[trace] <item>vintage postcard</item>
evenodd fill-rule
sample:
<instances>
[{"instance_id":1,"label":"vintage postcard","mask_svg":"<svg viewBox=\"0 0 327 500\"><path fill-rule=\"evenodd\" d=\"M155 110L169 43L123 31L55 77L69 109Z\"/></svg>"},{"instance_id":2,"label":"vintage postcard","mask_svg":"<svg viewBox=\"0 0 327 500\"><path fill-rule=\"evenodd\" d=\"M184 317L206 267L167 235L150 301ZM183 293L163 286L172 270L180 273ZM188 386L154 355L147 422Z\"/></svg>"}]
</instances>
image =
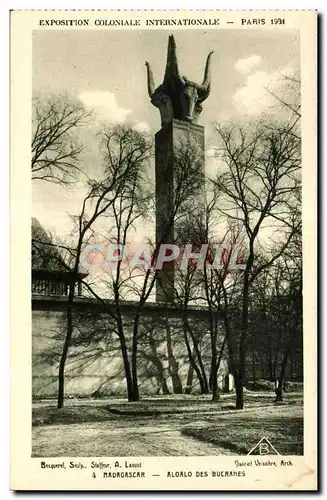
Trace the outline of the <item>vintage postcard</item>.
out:
<instances>
[{"instance_id":1,"label":"vintage postcard","mask_svg":"<svg viewBox=\"0 0 327 500\"><path fill-rule=\"evenodd\" d=\"M313 11L38 11L11 11L11 298L12 308L11 367L11 489L18 490L317 490L316 173L317 12Z\"/></svg>"}]
</instances>

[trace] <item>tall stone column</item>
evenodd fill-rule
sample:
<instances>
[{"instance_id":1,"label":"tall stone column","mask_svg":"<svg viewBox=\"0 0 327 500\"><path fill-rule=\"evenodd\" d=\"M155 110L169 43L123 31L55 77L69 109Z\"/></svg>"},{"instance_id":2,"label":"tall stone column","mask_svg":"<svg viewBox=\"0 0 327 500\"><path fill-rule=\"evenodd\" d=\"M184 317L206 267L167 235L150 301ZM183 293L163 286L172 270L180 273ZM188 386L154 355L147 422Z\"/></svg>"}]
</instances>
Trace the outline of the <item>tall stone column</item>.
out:
<instances>
[{"instance_id":1,"label":"tall stone column","mask_svg":"<svg viewBox=\"0 0 327 500\"><path fill-rule=\"evenodd\" d=\"M196 83L181 75L179 70L174 37L170 35L168 40L167 57L164 78L161 85L155 86L153 74L150 64L146 61L148 91L151 102L160 111L162 129L156 134L155 141L156 171L156 235L157 243L178 244L192 243L195 247L199 245L199 236L205 224L205 164L204 127L196 124L202 111L202 104L210 94L210 80L212 51L208 54L202 83ZM156 293L157 301L165 301L172 302L174 297L175 270L173 263L165 266L158 274ZM183 176L186 188L176 205L175 201L180 181ZM175 212L177 204L179 214Z\"/></svg>"},{"instance_id":2,"label":"tall stone column","mask_svg":"<svg viewBox=\"0 0 327 500\"><path fill-rule=\"evenodd\" d=\"M205 225L205 150L204 127L187 121L173 119L169 124L156 133L155 138L156 221L156 236L157 244L161 243L183 245L190 243L196 246L199 242L199 236ZM156 288L156 301L161 302L172 302L174 297L175 277L175 263L166 263L162 270L158 272ZM193 183L194 191L190 188L188 193L181 203L176 201L177 191L186 187L180 179L180 175L188 175L187 170L192 172L186 182Z\"/></svg>"}]
</instances>

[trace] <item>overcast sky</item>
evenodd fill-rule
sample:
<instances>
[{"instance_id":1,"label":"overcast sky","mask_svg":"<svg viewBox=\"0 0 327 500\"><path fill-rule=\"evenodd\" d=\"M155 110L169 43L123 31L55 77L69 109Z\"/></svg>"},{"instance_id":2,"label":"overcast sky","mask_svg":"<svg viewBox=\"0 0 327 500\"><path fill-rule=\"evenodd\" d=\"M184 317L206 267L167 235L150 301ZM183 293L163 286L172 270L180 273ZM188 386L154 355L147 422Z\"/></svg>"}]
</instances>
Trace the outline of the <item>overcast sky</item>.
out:
<instances>
[{"instance_id":1,"label":"overcast sky","mask_svg":"<svg viewBox=\"0 0 327 500\"><path fill-rule=\"evenodd\" d=\"M297 30L240 30L176 31L158 30L154 31L108 30L68 30L36 30L33 34L33 89L35 93L55 94L68 93L80 99L87 108L96 109L98 120L112 122L130 121L134 126L155 133L160 127L159 110L151 105L147 92L145 60L149 61L152 66L157 87L162 81L165 67L168 35L173 33L176 41L180 72L191 80L202 82L206 56L213 49L211 94L204 104L199 123L206 126L207 148L209 152L207 160L208 168L213 168L214 160L209 153L215 145L211 131L211 122L229 119L243 120L251 115L255 116L268 109L272 102L265 89L268 85L278 87L282 73L299 67L299 40ZM66 190L48 183L35 182L33 186L33 214L45 228L55 232L60 237L69 231L70 223L67 213L78 213L81 202L81 193L72 189ZM93 162L92 141L86 145L85 169Z\"/></svg>"}]
</instances>

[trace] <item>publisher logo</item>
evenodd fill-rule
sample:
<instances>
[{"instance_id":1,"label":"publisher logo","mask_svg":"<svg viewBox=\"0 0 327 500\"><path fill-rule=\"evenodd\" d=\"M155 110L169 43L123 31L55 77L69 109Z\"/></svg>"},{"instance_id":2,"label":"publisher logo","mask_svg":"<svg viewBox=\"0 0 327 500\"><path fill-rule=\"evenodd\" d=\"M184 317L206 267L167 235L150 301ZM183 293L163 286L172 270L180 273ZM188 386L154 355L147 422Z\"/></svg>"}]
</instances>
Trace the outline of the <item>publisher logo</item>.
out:
<instances>
[{"instance_id":1,"label":"publisher logo","mask_svg":"<svg viewBox=\"0 0 327 500\"><path fill-rule=\"evenodd\" d=\"M276 449L266 437L263 437L250 451L247 455L280 455L278 451Z\"/></svg>"}]
</instances>

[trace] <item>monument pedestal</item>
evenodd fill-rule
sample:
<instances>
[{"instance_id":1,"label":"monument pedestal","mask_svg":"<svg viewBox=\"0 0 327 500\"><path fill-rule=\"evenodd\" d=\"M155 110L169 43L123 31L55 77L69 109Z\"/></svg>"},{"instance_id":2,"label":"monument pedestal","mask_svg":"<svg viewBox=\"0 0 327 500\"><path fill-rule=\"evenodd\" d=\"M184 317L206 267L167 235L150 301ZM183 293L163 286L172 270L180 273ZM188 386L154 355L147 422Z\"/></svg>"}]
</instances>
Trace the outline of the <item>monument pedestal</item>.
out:
<instances>
[{"instance_id":1,"label":"monument pedestal","mask_svg":"<svg viewBox=\"0 0 327 500\"><path fill-rule=\"evenodd\" d=\"M156 185L156 236L157 244L177 244L182 245L188 243L196 244L195 238L192 237L192 223L194 228L198 219L199 227L204 223L205 213L205 154L204 127L185 121L174 119L155 135L155 163ZM174 298L175 276L174 262L167 264L158 274L156 286L156 301L161 302L173 302ZM184 184L188 182L187 177L188 172L195 172L197 177L194 190L182 199L182 204L176 200L176 192L179 197L184 192L180 188L183 182L180 177L185 175ZM190 183L194 181L193 173L190 176Z\"/></svg>"}]
</instances>

